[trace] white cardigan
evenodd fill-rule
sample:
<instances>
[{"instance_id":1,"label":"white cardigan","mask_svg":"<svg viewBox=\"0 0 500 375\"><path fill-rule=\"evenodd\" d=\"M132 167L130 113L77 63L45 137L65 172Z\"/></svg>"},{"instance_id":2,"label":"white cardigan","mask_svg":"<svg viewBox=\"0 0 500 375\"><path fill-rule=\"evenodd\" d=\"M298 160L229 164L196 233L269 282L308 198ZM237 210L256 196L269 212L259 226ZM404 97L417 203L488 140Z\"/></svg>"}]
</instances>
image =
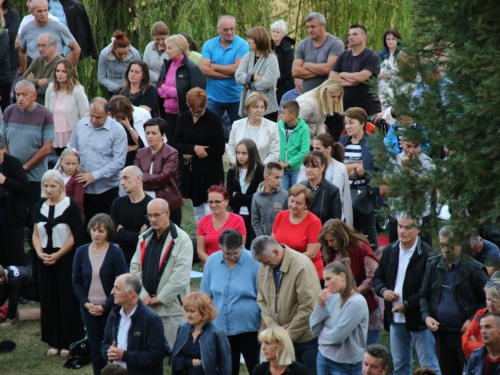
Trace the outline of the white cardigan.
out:
<instances>
[{"instance_id":1,"label":"white cardigan","mask_svg":"<svg viewBox=\"0 0 500 375\"><path fill-rule=\"evenodd\" d=\"M132 115L134 124L134 128L137 132L139 136L142 140L146 148L148 146L143 125L147 120L151 119L151 115L149 111L143 108L133 106L133 111Z\"/></svg>"},{"instance_id":2,"label":"white cardigan","mask_svg":"<svg viewBox=\"0 0 500 375\"><path fill-rule=\"evenodd\" d=\"M89 101L85 93L85 88L81 85L76 85L72 93L68 95L66 103L66 116L72 132L75 131L77 123L83 118L87 117L89 113ZM53 89L53 82L51 82L46 90L45 99L45 107L52 112L56 101L56 93Z\"/></svg>"},{"instance_id":3,"label":"white cardigan","mask_svg":"<svg viewBox=\"0 0 500 375\"><path fill-rule=\"evenodd\" d=\"M263 163L266 164L270 162L277 162L279 158L280 146L278 127L276 123L265 118L262 118L259 130L259 134L257 147L260 158ZM248 121L248 117L235 121L232 125L228 144L226 148L229 161L233 165L236 161L236 147L239 141L244 138L245 129Z\"/></svg>"}]
</instances>

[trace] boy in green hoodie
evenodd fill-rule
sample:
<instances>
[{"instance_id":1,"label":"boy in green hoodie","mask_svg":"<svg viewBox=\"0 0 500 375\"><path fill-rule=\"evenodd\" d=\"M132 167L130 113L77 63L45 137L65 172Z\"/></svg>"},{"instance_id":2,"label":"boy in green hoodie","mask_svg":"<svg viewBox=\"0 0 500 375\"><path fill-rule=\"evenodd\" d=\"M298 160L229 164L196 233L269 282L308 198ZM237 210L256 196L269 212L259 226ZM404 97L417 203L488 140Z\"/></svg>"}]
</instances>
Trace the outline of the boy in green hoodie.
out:
<instances>
[{"instance_id":1,"label":"boy in green hoodie","mask_svg":"<svg viewBox=\"0 0 500 375\"><path fill-rule=\"evenodd\" d=\"M284 169L284 173L282 183L282 189L287 190L297 182L297 178L305 155L309 152L310 146L310 138L309 127L303 120L298 117L300 108L296 100L288 100L282 103L282 118L278 124L280 143L280 148L279 163Z\"/></svg>"}]
</instances>

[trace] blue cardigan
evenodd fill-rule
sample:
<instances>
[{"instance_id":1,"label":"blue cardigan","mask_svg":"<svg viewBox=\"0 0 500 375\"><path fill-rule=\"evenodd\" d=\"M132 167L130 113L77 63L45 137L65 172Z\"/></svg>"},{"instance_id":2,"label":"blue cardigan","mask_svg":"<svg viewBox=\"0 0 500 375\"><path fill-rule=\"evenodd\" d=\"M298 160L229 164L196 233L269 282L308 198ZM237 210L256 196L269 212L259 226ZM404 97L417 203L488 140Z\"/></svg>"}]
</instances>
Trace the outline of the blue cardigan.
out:
<instances>
[{"instance_id":1,"label":"blue cardigan","mask_svg":"<svg viewBox=\"0 0 500 375\"><path fill-rule=\"evenodd\" d=\"M106 312L111 310L114 304L114 299L111 293L116 277L128 272L127 266L125 260L122 250L114 244L110 243L102 265L99 272L100 279L105 293L107 297L107 300L103 307ZM77 248L73 263L73 267L72 284L76 295L81 305L89 302L88 297L92 275L92 268L89 256L89 249L90 243Z\"/></svg>"}]
</instances>

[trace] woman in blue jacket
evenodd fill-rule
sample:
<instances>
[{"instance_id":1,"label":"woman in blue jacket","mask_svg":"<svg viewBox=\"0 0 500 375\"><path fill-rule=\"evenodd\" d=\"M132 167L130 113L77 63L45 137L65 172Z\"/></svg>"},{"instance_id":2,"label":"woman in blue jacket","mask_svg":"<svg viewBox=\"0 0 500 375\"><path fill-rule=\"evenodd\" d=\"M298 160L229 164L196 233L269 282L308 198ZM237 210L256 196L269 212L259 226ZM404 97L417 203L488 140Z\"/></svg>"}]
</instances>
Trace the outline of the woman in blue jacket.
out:
<instances>
[{"instance_id":1,"label":"woman in blue jacket","mask_svg":"<svg viewBox=\"0 0 500 375\"><path fill-rule=\"evenodd\" d=\"M115 236L115 229L112 219L106 214L98 214L91 219L88 225L88 231L93 241L78 248L74 257L72 282L75 293L80 303L80 309L89 342L94 375L99 375L101 370L106 366L107 362L102 356L100 350L108 315L114 305L114 299L111 293L116 277L128 272L123 252L119 247L108 241Z\"/></svg>"},{"instance_id":2,"label":"woman in blue jacket","mask_svg":"<svg viewBox=\"0 0 500 375\"><path fill-rule=\"evenodd\" d=\"M212 301L209 296L202 292L192 292L185 297L183 301L183 306L186 312L187 317L187 321L180 326L177 334L177 338L172 351L171 363L172 367L172 375L179 375L183 374L196 375L231 375L231 363L230 348L228 340L223 331L211 323L216 316L217 312Z\"/></svg>"}]
</instances>

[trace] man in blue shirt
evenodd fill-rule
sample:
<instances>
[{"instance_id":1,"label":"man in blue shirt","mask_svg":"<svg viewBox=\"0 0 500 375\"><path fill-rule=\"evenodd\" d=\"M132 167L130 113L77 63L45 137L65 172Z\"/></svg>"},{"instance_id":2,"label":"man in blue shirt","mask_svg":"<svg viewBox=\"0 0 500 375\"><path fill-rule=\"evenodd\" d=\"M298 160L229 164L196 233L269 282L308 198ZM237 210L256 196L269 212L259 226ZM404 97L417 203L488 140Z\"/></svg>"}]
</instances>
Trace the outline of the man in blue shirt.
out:
<instances>
[{"instance_id":1,"label":"man in blue shirt","mask_svg":"<svg viewBox=\"0 0 500 375\"><path fill-rule=\"evenodd\" d=\"M500 249L493 243L484 239L477 234L470 235L470 243L471 249L469 255L479 262L485 266L489 276L493 273L498 265L500 265Z\"/></svg>"},{"instance_id":2,"label":"man in blue shirt","mask_svg":"<svg viewBox=\"0 0 500 375\"><path fill-rule=\"evenodd\" d=\"M97 97L91 100L89 111L89 116L80 120L72 136L71 145L79 152L81 171L77 178L78 182L83 183L85 188L84 203L84 212L87 223L96 213L103 213L110 214L112 203L118 196L121 170L124 166L127 152L127 135L123 126L109 116L109 103L103 98Z\"/></svg>"},{"instance_id":3,"label":"man in blue shirt","mask_svg":"<svg viewBox=\"0 0 500 375\"><path fill-rule=\"evenodd\" d=\"M234 77L236 71L242 58L249 50L249 46L247 42L235 34L235 18L229 15L226 15L219 18L217 28L219 36L209 40L203 45L200 68L207 78L207 83L206 90L208 98L208 108L221 117L226 110L232 123L239 119L238 111L242 86L237 84Z\"/></svg>"}]
</instances>

